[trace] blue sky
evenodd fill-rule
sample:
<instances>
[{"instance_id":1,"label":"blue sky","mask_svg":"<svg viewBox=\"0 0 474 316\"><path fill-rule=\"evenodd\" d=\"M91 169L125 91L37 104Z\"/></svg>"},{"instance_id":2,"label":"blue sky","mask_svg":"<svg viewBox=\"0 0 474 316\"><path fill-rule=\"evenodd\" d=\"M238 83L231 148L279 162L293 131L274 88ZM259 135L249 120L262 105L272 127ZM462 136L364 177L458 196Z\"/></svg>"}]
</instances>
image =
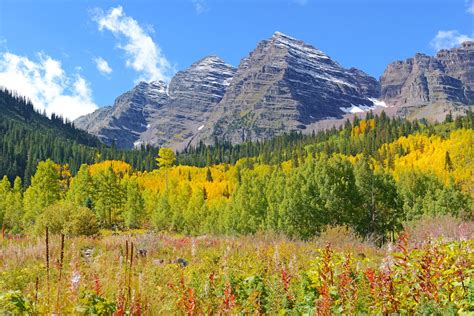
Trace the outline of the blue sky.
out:
<instances>
[{"instance_id":1,"label":"blue sky","mask_svg":"<svg viewBox=\"0 0 474 316\"><path fill-rule=\"evenodd\" d=\"M472 1L460 0L275 0L182 0L154 1L148 0L118 1L0 0L0 84L19 91L32 99L38 108L59 113L71 119L105 105L111 105L118 95L130 89L139 80L169 79L176 71L186 68L195 61L209 54L216 54L235 67L261 40L279 31L300 39L320 49L345 67L357 67L378 78L388 63L413 56L417 52L433 54L440 48L450 48L474 36L474 7Z\"/></svg>"}]
</instances>

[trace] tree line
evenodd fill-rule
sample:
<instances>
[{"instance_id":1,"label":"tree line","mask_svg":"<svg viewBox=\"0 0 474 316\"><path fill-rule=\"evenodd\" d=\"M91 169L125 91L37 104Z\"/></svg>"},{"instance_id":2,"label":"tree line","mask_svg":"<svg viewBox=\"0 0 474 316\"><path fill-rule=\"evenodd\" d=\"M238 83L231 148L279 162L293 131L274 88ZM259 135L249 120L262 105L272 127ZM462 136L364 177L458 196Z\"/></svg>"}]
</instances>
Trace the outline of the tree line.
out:
<instances>
[{"instance_id":1,"label":"tree line","mask_svg":"<svg viewBox=\"0 0 474 316\"><path fill-rule=\"evenodd\" d=\"M278 163L262 163L260 156L239 159L234 164L222 163L201 167L175 164L180 160L170 149L161 148L153 171L138 171L124 161L110 160L82 166L74 177L68 165L47 160L39 163L28 187L24 191L19 176L12 182L5 176L0 183L0 219L6 233L41 232L47 224L51 231L69 234L95 234L99 228L125 229L142 228L191 234L251 234L261 231L269 231L297 238L307 239L315 236L327 226L342 225L351 227L362 236L373 237L382 242L396 234L404 222L414 220L426 215L450 214L472 220L472 163L472 151L465 151L473 144L473 129L462 128L469 118L463 118L460 125L450 122L421 129L415 134L400 137L373 150L366 138L377 129L376 117L360 121L348 131L343 129L325 141L304 146L301 153L296 149L289 159ZM345 154L358 144L362 144L357 154ZM335 153L324 148L340 148Z\"/></svg>"}]
</instances>

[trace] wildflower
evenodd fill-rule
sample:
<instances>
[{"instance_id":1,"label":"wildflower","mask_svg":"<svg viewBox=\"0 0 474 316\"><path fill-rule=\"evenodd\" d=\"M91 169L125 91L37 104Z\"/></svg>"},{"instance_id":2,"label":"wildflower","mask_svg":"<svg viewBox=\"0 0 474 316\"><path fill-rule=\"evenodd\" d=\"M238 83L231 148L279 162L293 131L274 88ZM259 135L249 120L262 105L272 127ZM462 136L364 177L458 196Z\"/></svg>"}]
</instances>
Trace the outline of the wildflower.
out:
<instances>
[{"instance_id":1,"label":"wildflower","mask_svg":"<svg viewBox=\"0 0 474 316\"><path fill-rule=\"evenodd\" d=\"M73 271L70 281L70 287L72 291L77 291L78 287L79 289L79 285L81 278L81 276L79 272L77 271Z\"/></svg>"}]
</instances>

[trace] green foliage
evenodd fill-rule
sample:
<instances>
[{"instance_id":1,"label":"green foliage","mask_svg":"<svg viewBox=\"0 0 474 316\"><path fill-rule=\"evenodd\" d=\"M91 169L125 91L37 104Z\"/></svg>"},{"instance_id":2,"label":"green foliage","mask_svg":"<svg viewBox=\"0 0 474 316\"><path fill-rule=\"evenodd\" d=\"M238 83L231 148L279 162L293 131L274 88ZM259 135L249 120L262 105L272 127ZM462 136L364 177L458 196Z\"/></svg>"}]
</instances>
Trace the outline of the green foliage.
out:
<instances>
[{"instance_id":1,"label":"green foliage","mask_svg":"<svg viewBox=\"0 0 474 316\"><path fill-rule=\"evenodd\" d=\"M30 315L33 311L33 309L31 301L24 297L20 291L11 291L0 294L0 313L3 315Z\"/></svg>"},{"instance_id":2,"label":"green foliage","mask_svg":"<svg viewBox=\"0 0 474 316\"><path fill-rule=\"evenodd\" d=\"M4 176L2 180L0 182L0 224L4 224L6 215L8 212L7 210L8 206L8 198L10 194L11 189L11 185L7 177L8 176Z\"/></svg>"},{"instance_id":3,"label":"green foliage","mask_svg":"<svg viewBox=\"0 0 474 316\"><path fill-rule=\"evenodd\" d=\"M120 184L120 180L115 172L109 167L103 172L98 173L95 177L95 186L94 201L93 203L95 212L103 225L109 227L113 224L119 223L122 220L119 218L124 200L124 190Z\"/></svg>"},{"instance_id":4,"label":"green foliage","mask_svg":"<svg viewBox=\"0 0 474 316\"><path fill-rule=\"evenodd\" d=\"M79 306L76 309L77 312L87 315L111 315L117 310L115 303L110 301L103 297L97 294L90 291L84 291L81 295Z\"/></svg>"},{"instance_id":5,"label":"green foliage","mask_svg":"<svg viewBox=\"0 0 474 316\"><path fill-rule=\"evenodd\" d=\"M176 160L176 156L173 150L169 148L164 148L164 147L159 149L158 157L156 160L159 168L168 168L174 165L174 164Z\"/></svg>"},{"instance_id":6,"label":"green foliage","mask_svg":"<svg viewBox=\"0 0 474 316\"><path fill-rule=\"evenodd\" d=\"M359 220L357 227L358 231L363 235L369 235L373 234L378 236L385 237L386 232L397 232L401 227L401 220L403 215L401 203L397 191L397 187L395 181L391 175L382 171L374 172L366 159L362 159L355 165L356 184L361 198L362 206L362 211L358 214Z\"/></svg>"},{"instance_id":7,"label":"green foliage","mask_svg":"<svg viewBox=\"0 0 474 316\"><path fill-rule=\"evenodd\" d=\"M89 208L85 207L76 207L71 209L72 211L67 221L64 225L64 233L69 236L93 236L98 234L99 230L99 224L96 216Z\"/></svg>"},{"instance_id":8,"label":"green foliage","mask_svg":"<svg viewBox=\"0 0 474 316\"><path fill-rule=\"evenodd\" d=\"M133 179L125 182L126 190L126 194L125 192L126 200L124 206L124 211L125 225L129 228L137 228L141 227L144 221L145 214L144 205L144 201L142 197L141 192L137 183Z\"/></svg>"},{"instance_id":9,"label":"green foliage","mask_svg":"<svg viewBox=\"0 0 474 316\"><path fill-rule=\"evenodd\" d=\"M401 175L398 184L398 190L400 197L403 202L404 220L410 220L417 219L426 214L435 215L449 214L455 216L462 215L467 217L472 216L470 210L470 204L469 197L461 192L454 184L447 186L443 185L433 174L411 171L407 171Z\"/></svg>"},{"instance_id":10,"label":"green foliage","mask_svg":"<svg viewBox=\"0 0 474 316\"><path fill-rule=\"evenodd\" d=\"M94 185L90 174L88 165L82 164L77 174L74 178L71 184L66 196L66 200L70 201L76 205L81 206L88 207L94 191Z\"/></svg>"},{"instance_id":11,"label":"green foliage","mask_svg":"<svg viewBox=\"0 0 474 316\"><path fill-rule=\"evenodd\" d=\"M51 234L64 234L68 236L81 236L79 235L90 236L98 233L98 224L96 216L91 210L85 207L77 206L71 203L63 202L59 202L46 208L37 219L34 228L35 233L40 236L44 234L46 227L48 227Z\"/></svg>"},{"instance_id":12,"label":"green foliage","mask_svg":"<svg viewBox=\"0 0 474 316\"><path fill-rule=\"evenodd\" d=\"M31 180L31 184L26 191L24 197L24 202L25 212L23 220L27 226L35 222L37 217L43 212L44 208L58 201L61 197L61 190L59 169L57 165L49 159L47 161L39 163L35 174Z\"/></svg>"}]
</instances>

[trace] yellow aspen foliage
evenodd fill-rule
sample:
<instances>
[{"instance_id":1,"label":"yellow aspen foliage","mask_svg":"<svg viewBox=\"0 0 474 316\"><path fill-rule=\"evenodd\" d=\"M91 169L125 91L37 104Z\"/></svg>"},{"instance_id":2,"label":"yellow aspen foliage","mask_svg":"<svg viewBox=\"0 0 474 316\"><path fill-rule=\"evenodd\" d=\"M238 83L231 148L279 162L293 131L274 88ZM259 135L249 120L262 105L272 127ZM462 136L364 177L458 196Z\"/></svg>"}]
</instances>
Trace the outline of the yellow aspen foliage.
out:
<instances>
[{"instance_id":1,"label":"yellow aspen foliage","mask_svg":"<svg viewBox=\"0 0 474 316\"><path fill-rule=\"evenodd\" d=\"M400 174L408 170L413 170L433 173L446 184L448 184L453 181L461 186L464 192L472 193L474 170L473 158L474 130L460 129L450 133L449 137L445 139L439 136L430 136L418 134L410 135L407 137L402 137L390 144L385 144L380 148L379 153L383 158L383 163L386 168L393 171L395 178L399 178Z\"/></svg>"},{"instance_id":2,"label":"yellow aspen foliage","mask_svg":"<svg viewBox=\"0 0 474 316\"><path fill-rule=\"evenodd\" d=\"M361 120L359 124L357 126L353 127L351 134L354 137L356 137L360 135L365 133L367 131L375 128L375 120L373 119L369 119L371 120Z\"/></svg>"},{"instance_id":3,"label":"yellow aspen foliage","mask_svg":"<svg viewBox=\"0 0 474 316\"><path fill-rule=\"evenodd\" d=\"M113 172L117 174L121 174L123 175L127 174L131 172L132 168L129 164L123 161L115 160L108 160L102 162L90 165L89 170L90 174L93 176L99 173L104 172L109 168L112 167Z\"/></svg>"},{"instance_id":4,"label":"yellow aspen foliage","mask_svg":"<svg viewBox=\"0 0 474 316\"><path fill-rule=\"evenodd\" d=\"M293 168L292 161L290 160L288 161L282 162L281 164L282 170L285 174L289 174Z\"/></svg>"}]
</instances>

